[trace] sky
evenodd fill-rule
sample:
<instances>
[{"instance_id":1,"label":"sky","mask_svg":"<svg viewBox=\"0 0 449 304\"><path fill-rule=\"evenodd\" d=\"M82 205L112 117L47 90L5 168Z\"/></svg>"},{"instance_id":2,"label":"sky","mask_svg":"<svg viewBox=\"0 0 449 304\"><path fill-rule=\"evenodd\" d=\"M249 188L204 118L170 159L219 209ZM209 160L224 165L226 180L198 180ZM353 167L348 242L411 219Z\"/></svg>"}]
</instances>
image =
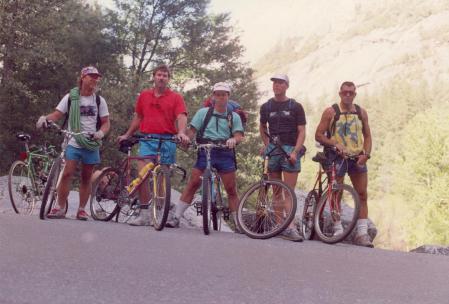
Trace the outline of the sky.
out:
<instances>
[{"instance_id":1,"label":"sky","mask_svg":"<svg viewBox=\"0 0 449 304\"><path fill-rule=\"evenodd\" d=\"M309 31L311 23L316 26L314 19L323 15L322 12L307 12L308 7L307 0L212 0L209 9L211 13L230 13L231 17L231 23L234 27L236 34L240 36L242 43L246 50L244 60L254 63L262 56L266 53L279 41L295 35L297 29L307 25ZM112 0L96 0L101 5L111 7L113 2ZM298 11L298 16L292 13L292 11ZM318 23L323 27L323 22ZM326 0L315 0L325 2Z\"/></svg>"}]
</instances>

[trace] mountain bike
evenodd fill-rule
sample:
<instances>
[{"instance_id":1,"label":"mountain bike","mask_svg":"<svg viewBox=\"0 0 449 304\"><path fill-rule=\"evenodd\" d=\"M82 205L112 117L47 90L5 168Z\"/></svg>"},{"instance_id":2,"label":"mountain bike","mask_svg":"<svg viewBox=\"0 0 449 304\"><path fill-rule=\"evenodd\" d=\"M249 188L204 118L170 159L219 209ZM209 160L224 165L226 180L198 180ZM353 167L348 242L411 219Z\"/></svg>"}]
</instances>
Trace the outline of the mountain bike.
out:
<instances>
[{"instance_id":1,"label":"mountain bike","mask_svg":"<svg viewBox=\"0 0 449 304\"><path fill-rule=\"evenodd\" d=\"M62 174L64 170L65 162L65 152L69 141L73 136L80 135L86 136L92 138L94 133L90 132L74 132L67 130L63 129L58 125L51 121L47 121L48 128L54 129L64 136L63 142L61 146L62 148L60 154L55 158L51 167L43 193L42 197L42 201L39 214L40 219L44 220L55 205L57 201L57 191ZM68 207L68 202L66 202L65 207L65 213L67 213Z\"/></svg>"},{"instance_id":2,"label":"mountain bike","mask_svg":"<svg viewBox=\"0 0 449 304\"><path fill-rule=\"evenodd\" d=\"M167 166L160 164L161 151L161 146L164 141L169 141L176 142L175 136L167 139L145 135L133 135L135 136L121 142L119 150L127 154L118 167L114 168L110 167L103 170L96 180L93 186L90 202L91 215L95 220L108 221L116 216L116 221L128 222L131 217L136 215L140 210L140 204L137 197L138 189L145 183L149 183L152 221L154 228L159 231L163 229L167 220L170 207L171 191L171 175L175 172L182 174L182 181L184 181L186 176L186 171L178 165L174 164ZM153 156L132 156L132 147L140 141L138 140L149 140L158 141L157 155L155 164ZM139 160L151 161L138 173L134 163Z\"/></svg>"},{"instance_id":3,"label":"mountain bike","mask_svg":"<svg viewBox=\"0 0 449 304\"><path fill-rule=\"evenodd\" d=\"M201 177L202 181L201 190L201 202L195 202L194 205L198 215L202 215L203 223L203 231L205 235L209 235L212 230L217 231L221 230L222 218L225 220L229 220L230 211L227 202L223 201L222 188L222 182L220 176L215 168L211 164L211 153L212 149L224 149L229 150L229 148L224 144L205 143L205 144L196 144L196 149L205 151L206 157L206 167Z\"/></svg>"},{"instance_id":4,"label":"mountain bike","mask_svg":"<svg viewBox=\"0 0 449 304\"><path fill-rule=\"evenodd\" d=\"M31 214L36 206L37 202L41 200L50 167L56 154L55 147L51 145L46 144L39 146L30 147L28 143L31 139L31 135L24 133L17 133L16 138L24 143L25 147L25 152L20 153L20 159L13 162L10 168L8 178L8 189L11 203L15 212L19 214Z\"/></svg>"},{"instance_id":5,"label":"mountain bike","mask_svg":"<svg viewBox=\"0 0 449 304\"><path fill-rule=\"evenodd\" d=\"M270 158L277 155L281 155L289 160L290 157L287 152L283 149L279 139L266 133L270 140L275 146L265 154L264 158L262 175L260 181L254 184L244 193L239 204L237 215L237 223L241 229L247 236L257 239L265 239L273 237L277 235L290 225L295 216L297 205L297 199L293 190L286 184L282 181L269 179L268 172L268 164Z\"/></svg>"},{"instance_id":6,"label":"mountain bike","mask_svg":"<svg viewBox=\"0 0 449 304\"><path fill-rule=\"evenodd\" d=\"M305 239L311 239L315 234L321 241L331 244L339 242L343 240L348 236L355 226L358 218L360 206L360 199L357 193L352 186L345 184L337 183L337 167L347 165L348 159L357 160L357 156L353 155L347 155L343 158L338 156L334 148L326 147L326 153L319 152L313 157L313 161L320 163L316 180L313 188L308 194L306 198L303 210L302 224L303 234ZM343 231L337 234L334 233L334 223L338 221L342 221Z\"/></svg>"}]
</instances>

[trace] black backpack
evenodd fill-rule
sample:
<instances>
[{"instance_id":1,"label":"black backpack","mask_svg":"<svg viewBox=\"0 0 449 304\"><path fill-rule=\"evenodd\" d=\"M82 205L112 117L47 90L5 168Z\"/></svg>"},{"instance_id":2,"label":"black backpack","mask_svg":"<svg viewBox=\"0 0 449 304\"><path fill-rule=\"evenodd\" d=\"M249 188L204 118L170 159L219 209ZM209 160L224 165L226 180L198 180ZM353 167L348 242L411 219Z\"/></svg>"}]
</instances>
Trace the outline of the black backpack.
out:
<instances>
[{"instance_id":1,"label":"black backpack","mask_svg":"<svg viewBox=\"0 0 449 304\"><path fill-rule=\"evenodd\" d=\"M230 129L230 133L232 137L233 121L233 117L232 112L228 112L225 118L221 115L213 114L214 108L215 107L211 106L210 106L206 114L202 125L198 132L196 137L198 143L203 143L207 141L204 137L204 133L207 126L211 119L213 115L214 116L220 119L225 119L228 121L228 125Z\"/></svg>"},{"instance_id":2,"label":"black backpack","mask_svg":"<svg viewBox=\"0 0 449 304\"><path fill-rule=\"evenodd\" d=\"M96 98L97 110L97 119L96 128L97 132L101 127L100 109L99 111L99 109L101 100L100 97L100 95L95 94ZM63 123L62 127L64 130L67 126L67 124L69 116L71 104L71 100L69 95L68 102L68 109Z\"/></svg>"},{"instance_id":3,"label":"black backpack","mask_svg":"<svg viewBox=\"0 0 449 304\"><path fill-rule=\"evenodd\" d=\"M327 132L327 137L329 138L335 133L336 123L339 119L341 114L357 114L358 117L361 122L362 120L362 124L363 124L362 115L362 111L360 106L356 104L354 104L355 108L356 108L356 112L346 112L342 113L339 108L338 104L334 103L336 104L331 105L335 112L334 118L332 124L330 128L330 132Z\"/></svg>"}]
</instances>

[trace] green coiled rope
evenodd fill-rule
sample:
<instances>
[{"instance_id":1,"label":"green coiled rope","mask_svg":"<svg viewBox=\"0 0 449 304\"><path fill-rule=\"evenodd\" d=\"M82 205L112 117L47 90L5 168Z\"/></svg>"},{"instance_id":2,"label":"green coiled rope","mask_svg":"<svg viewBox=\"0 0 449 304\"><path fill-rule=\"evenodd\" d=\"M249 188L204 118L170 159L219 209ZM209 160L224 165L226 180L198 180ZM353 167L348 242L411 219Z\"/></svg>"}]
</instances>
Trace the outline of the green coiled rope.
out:
<instances>
[{"instance_id":1,"label":"green coiled rope","mask_svg":"<svg viewBox=\"0 0 449 304\"><path fill-rule=\"evenodd\" d=\"M80 88L76 87L70 90L70 94L71 104L69 116L69 120L71 131L77 133L81 132L80 113L80 103L79 105L80 95L79 89ZM100 147L101 141L90 140L82 134L74 135L75 140L80 146L89 150L94 151Z\"/></svg>"}]
</instances>

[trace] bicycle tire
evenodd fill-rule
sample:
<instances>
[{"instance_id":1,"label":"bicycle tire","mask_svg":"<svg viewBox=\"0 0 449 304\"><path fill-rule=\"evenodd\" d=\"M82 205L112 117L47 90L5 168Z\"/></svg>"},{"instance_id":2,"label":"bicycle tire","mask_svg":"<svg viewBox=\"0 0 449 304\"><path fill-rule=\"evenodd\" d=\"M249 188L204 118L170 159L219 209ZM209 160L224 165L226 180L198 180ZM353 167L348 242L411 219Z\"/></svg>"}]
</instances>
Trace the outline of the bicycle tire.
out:
<instances>
[{"instance_id":1,"label":"bicycle tire","mask_svg":"<svg viewBox=\"0 0 449 304\"><path fill-rule=\"evenodd\" d=\"M217 181L214 185L215 189L215 195L213 204L211 201L211 213L212 227L214 231L220 231L221 229L221 217L219 213L218 206L223 206L223 202L219 182L217 179Z\"/></svg>"},{"instance_id":2,"label":"bicycle tire","mask_svg":"<svg viewBox=\"0 0 449 304\"><path fill-rule=\"evenodd\" d=\"M56 199L56 188L59 175L61 168L62 160L58 157L53 163L49 173L43 194L42 199L39 215L40 219L44 220L52 208ZM66 213L67 211L67 202L66 204Z\"/></svg>"},{"instance_id":3,"label":"bicycle tire","mask_svg":"<svg viewBox=\"0 0 449 304\"><path fill-rule=\"evenodd\" d=\"M8 176L8 189L11 203L14 211L18 214L31 214L34 208L36 198L34 194L33 183L29 166L23 161L17 160L11 165ZM14 194L17 194L17 197L14 197Z\"/></svg>"},{"instance_id":4,"label":"bicycle tire","mask_svg":"<svg viewBox=\"0 0 449 304\"><path fill-rule=\"evenodd\" d=\"M154 186L153 192L152 209L153 225L155 230L160 231L164 229L168 216L170 207L171 199L171 189L170 170L165 167L158 167L154 173L153 188Z\"/></svg>"},{"instance_id":5,"label":"bicycle tire","mask_svg":"<svg viewBox=\"0 0 449 304\"><path fill-rule=\"evenodd\" d=\"M203 227L203 231L205 235L209 235L210 231L211 231L210 227L211 219L211 205L210 194L211 176L210 171L206 170L203 174L202 183L202 207L201 212L202 210Z\"/></svg>"},{"instance_id":6,"label":"bicycle tire","mask_svg":"<svg viewBox=\"0 0 449 304\"><path fill-rule=\"evenodd\" d=\"M267 239L277 235L290 225L295 216L297 205L297 200L293 190L287 185L281 181L273 180L264 180L252 185L243 195L238 207L237 216L237 223L244 233L251 238L258 239ZM275 187L278 187L284 194L289 196L290 206L288 206L284 203L278 203L275 201L269 201L270 198L268 192ZM253 198L252 194L258 194ZM279 213L280 208L284 208Z\"/></svg>"},{"instance_id":7,"label":"bicycle tire","mask_svg":"<svg viewBox=\"0 0 449 304\"><path fill-rule=\"evenodd\" d=\"M93 219L100 221L110 221L119 211L119 206L117 203L118 197L122 188L120 182L121 178L120 173L117 169L109 167L110 168L103 169L102 173L97 177L92 188L92 191L90 199L90 212Z\"/></svg>"},{"instance_id":8,"label":"bicycle tire","mask_svg":"<svg viewBox=\"0 0 449 304\"><path fill-rule=\"evenodd\" d=\"M343 241L351 232L355 227L359 214L360 204L360 200L358 195L354 188L346 184L336 184L328 189L321 197L318 203L314 216L314 229L317 237L322 241L329 244L337 243ZM343 233L336 235L333 234L333 223L337 219L341 220L343 227ZM331 207L330 201L328 197L329 190L332 192L331 199L332 200L338 196L340 196L339 205L340 210ZM343 221L342 221L343 210L343 203L350 208L345 209L353 213L349 215L349 221ZM341 196L339 193L341 190Z\"/></svg>"},{"instance_id":9,"label":"bicycle tire","mask_svg":"<svg viewBox=\"0 0 449 304\"><path fill-rule=\"evenodd\" d=\"M313 238L315 234L314 229L314 215L316 208L317 203L319 199L318 190L313 190L308 193L304 202L303 213L301 221L302 233L305 240L309 240Z\"/></svg>"}]
</instances>

